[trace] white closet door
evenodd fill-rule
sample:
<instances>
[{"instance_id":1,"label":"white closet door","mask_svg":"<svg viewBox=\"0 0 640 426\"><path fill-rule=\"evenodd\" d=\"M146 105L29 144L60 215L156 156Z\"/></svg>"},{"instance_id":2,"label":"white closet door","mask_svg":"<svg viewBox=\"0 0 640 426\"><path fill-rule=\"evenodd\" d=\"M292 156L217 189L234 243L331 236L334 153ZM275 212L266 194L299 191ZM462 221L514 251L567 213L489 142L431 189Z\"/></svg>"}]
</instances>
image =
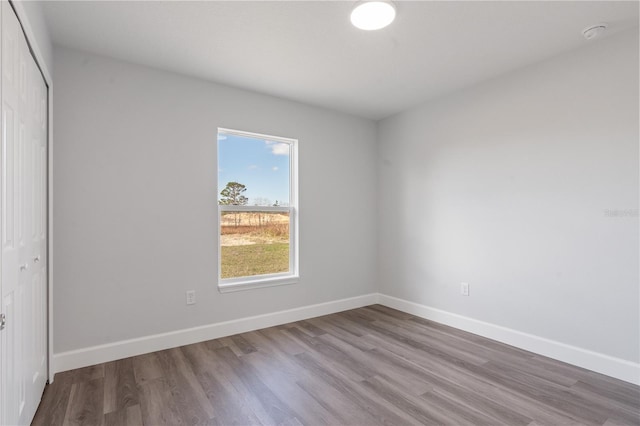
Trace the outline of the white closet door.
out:
<instances>
[{"instance_id":1,"label":"white closet door","mask_svg":"<svg viewBox=\"0 0 640 426\"><path fill-rule=\"evenodd\" d=\"M1 103L1 121L0 180L0 240L1 244L0 311L6 318L6 327L0 332L1 424L28 424L32 420L42 395L46 379L46 228L46 171L46 87L29 49L16 15L8 2L2 0Z\"/></svg>"},{"instance_id":2,"label":"white closet door","mask_svg":"<svg viewBox=\"0 0 640 426\"><path fill-rule=\"evenodd\" d=\"M1 280L2 284L2 312L6 318L6 327L0 334L3 350L2 359L4 408L2 424L19 424L25 422L26 390L26 382L24 356L26 330L25 323L25 282L27 282L28 268L24 263L24 197L24 159L26 147L25 140L24 106L21 94L21 88L26 80L26 61L24 57L18 23L12 17L13 12L7 2L2 2L2 164L2 254Z\"/></svg>"},{"instance_id":3,"label":"white closet door","mask_svg":"<svg viewBox=\"0 0 640 426\"><path fill-rule=\"evenodd\" d=\"M28 307L30 315L28 350L28 381L27 393L33 395L29 402L29 412L35 413L46 382L47 336L47 318L46 227L46 134L46 86L35 61L31 57L28 73L28 118L27 133L30 145L27 150L28 172L26 181L27 185L26 193L29 197L27 204L29 239L26 261L30 269L28 277L30 278Z\"/></svg>"}]
</instances>

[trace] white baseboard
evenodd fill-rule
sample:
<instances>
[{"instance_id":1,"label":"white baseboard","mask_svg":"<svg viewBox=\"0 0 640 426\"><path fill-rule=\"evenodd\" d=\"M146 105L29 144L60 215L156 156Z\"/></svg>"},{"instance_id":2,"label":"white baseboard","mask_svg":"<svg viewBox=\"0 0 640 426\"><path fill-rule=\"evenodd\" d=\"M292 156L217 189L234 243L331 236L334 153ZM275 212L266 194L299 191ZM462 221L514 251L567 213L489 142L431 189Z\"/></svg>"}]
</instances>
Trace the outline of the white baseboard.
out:
<instances>
[{"instance_id":1,"label":"white baseboard","mask_svg":"<svg viewBox=\"0 0 640 426\"><path fill-rule=\"evenodd\" d=\"M378 294L378 303L410 314L498 341L538 354L603 374L638 385L640 385L640 364L617 358L512 329L482 321L386 295Z\"/></svg>"},{"instance_id":2,"label":"white baseboard","mask_svg":"<svg viewBox=\"0 0 640 426\"><path fill-rule=\"evenodd\" d=\"M53 357L55 373L82 367L218 338L357 308L378 303L414 315L498 341L529 351L632 383L640 385L640 364L624 360L490 323L382 294L366 295L234 320L96 346L55 354Z\"/></svg>"},{"instance_id":3,"label":"white baseboard","mask_svg":"<svg viewBox=\"0 0 640 426\"><path fill-rule=\"evenodd\" d=\"M85 348L54 354L54 372L60 372L166 349L200 342L263 328L284 324L370 305L379 302L377 293L360 296L276 312L186 329Z\"/></svg>"}]
</instances>

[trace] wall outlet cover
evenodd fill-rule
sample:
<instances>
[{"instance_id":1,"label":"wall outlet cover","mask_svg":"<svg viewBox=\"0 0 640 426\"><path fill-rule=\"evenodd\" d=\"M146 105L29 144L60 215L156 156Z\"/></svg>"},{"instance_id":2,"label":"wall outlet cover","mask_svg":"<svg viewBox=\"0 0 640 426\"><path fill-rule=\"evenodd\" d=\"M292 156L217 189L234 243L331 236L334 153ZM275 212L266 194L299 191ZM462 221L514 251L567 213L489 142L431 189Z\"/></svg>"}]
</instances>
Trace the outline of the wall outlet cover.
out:
<instances>
[{"instance_id":1,"label":"wall outlet cover","mask_svg":"<svg viewBox=\"0 0 640 426\"><path fill-rule=\"evenodd\" d=\"M463 282L462 284L461 282L460 290L461 294L465 296L469 296L469 284L465 282Z\"/></svg>"}]
</instances>

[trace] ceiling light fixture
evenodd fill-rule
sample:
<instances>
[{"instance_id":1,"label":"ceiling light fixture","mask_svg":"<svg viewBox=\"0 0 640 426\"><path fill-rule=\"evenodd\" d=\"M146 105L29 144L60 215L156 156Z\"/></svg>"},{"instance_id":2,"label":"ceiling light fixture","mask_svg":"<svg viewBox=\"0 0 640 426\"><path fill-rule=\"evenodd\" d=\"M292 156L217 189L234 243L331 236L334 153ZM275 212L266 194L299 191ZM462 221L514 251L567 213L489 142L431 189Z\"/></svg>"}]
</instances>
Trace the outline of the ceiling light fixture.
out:
<instances>
[{"instance_id":1,"label":"ceiling light fixture","mask_svg":"<svg viewBox=\"0 0 640 426\"><path fill-rule=\"evenodd\" d=\"M377 30L385 27L392 23L395 18L396 12L395 7L391 1L380 0L366 1L367 0L358 2L352 11L350 18L353 25L358 28L364 30Z\"/></svg>"},{"instance_id":2,"label":"ceiling light fixture","mask_svg":"<svg viewBox=\"0 0 640 426\"><path fill-rule=\"evenodd\" d=\"M585 39L589 40L594 39L599 37L604 33L607 28L607 24L603 23L601 24L593 25L593 26L585 28L583 31L583 35Z\"/></svg>"}]
</instances>

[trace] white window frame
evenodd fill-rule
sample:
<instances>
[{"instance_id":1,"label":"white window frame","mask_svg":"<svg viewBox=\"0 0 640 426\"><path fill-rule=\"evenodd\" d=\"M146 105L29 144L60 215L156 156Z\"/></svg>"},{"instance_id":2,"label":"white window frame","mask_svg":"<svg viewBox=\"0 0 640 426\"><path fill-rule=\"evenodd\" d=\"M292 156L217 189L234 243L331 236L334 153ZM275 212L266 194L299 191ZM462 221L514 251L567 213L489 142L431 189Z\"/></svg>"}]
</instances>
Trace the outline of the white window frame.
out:
<instances>
[{"instance_id":1,"label":"white window frame","mask_svg":"<svg viewBox=\"0 0 640 426\"><path fill-rule=\"evenodd\" d=\"M225 134L289 144L290 148L289 157L289 206L257 206L219 205L217 193L216 200L218 207L216 234L217 238L218 262L218 289L222 293L298 283L299 277L299 261L298 190L298 157L297 153L298 143L297 139L288 138L224 128L217 128L218 135ZM281 212L289 214L289 272L222 279L221 274L221 262L222 258L221 241L221 216L226 211L267 212ZM216 137L218 156L217 160L219 168L219 141Z\"/></svg>"}]
</instances>

